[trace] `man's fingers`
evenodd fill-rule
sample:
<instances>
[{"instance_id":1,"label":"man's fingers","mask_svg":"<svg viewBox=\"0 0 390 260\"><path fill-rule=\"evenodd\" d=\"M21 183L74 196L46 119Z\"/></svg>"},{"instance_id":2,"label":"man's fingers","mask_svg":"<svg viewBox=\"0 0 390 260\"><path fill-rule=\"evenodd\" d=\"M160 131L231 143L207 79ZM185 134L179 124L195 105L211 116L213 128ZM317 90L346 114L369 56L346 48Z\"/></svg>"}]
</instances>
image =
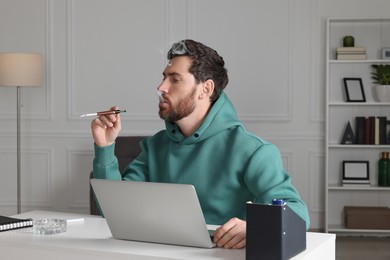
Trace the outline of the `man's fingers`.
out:
<instances>
[{"instance_id":1,"label":"man's fingers","mask_svg":"<svg viewBox=\"0 0 390 260\"><path fill-rule=\"evenodd\" d=\"M239 228L233 227L225 237L228 238L225 240L227 240L223 245L224 248L241 248L245 247L246 243L246 238L245 234L243 234Z\"/></svg>"},{"instance_id":2,"label":"man's fingers","mask_svg":"<svg viewBox=\"0 0 390 260\"><path fill-rule=\"evenodd\" d=\"M231 248L242 248L246 246L246 222L237 218L232 218L226 223L217 229L214 235L214 239L218 247Z\"/></svg>"},{"instance_id":3,"label":"man's fingers","mask_svg":"<svg viewBox=\"0 0 390 260\"><path fill-rule=\"evenodd\" d=\"M95 118L93 121L92 125L94 126L98 126L104 128L106 128L107 127L105 123L98 117L99 118Z\"/></svg>"}]
</instances>

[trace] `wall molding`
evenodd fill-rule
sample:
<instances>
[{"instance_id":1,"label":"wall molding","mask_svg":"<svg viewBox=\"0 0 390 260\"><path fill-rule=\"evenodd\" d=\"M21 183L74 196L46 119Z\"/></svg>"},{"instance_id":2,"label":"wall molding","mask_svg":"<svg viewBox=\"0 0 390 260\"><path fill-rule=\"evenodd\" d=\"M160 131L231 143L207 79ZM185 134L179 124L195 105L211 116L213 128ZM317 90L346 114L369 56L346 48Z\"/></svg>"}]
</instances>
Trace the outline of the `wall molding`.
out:
<instances>
[{"instance_id":1,"label":"wall molding","mask_svg":"<svg viewBox=\"0 0 390 260\"><path fill-rule=\"evenodd\" d=\"M324 173L325 174L323 165L325 164L325 154L322 152L310 150L308 152L309 167L308 182L307 184L308 188L308 195L309 202L308 200L308 205L310 212L323 213L325 208L323 196L324 192L319 192L320 190L324 191L324 186L323 188L325 182L324 177Z\"/></svg>"},{"instance_id":2,"label":"wall molding","mask_svg":"<svg viewBox=\"0 0 390 260\"><path fill-rule=\"evenodd\" d=\"M22 188L21 195L22 208L26 208L41 207L49 208L51 205L51 175L51 166L53 150L52 148L26 149L21 149L22 170L21 175L22 175L21 188ZM23 159L30 157L35 155L43 157L41 160L45 162L44 167L46 171L44 175L46 179L47 186L41 186L40 189L42 189L42 187L46 188L45 193L46 197L40 200L30 196L26 196L26 191L24 193L23 190L26 190L26 177L27 173L30 177L34 174L27 169L23 167ZM14 200L6 199L0 197L0 208L3 207L16 206L16 176L15 179L15 183L11 183L15 185L15 195ZM16 149L6 149L8 148L0 150L0 154L6 155L7 154L12 154L12 157L16 157ZM35 187L31 187L32 190Z\"/></svg>"},{"instance_id":3,"label":"wall molding","mask_svg":"<svg viewBox=\"0 0 390 260\"><path fill-rule=\"evenodd\" d=\"M67 186L68 196L67 204L69 209L82 209L89 208L89 176L88 171L84 172L79 172L75 173L73 170L73 166L77 165L73 160L80 157L88 157L93 158L94 154L93 150L82 149L72 148L67 148ZM77 195L81 196L80 191L76 189L74 183L85 183L85 190L82 190L87 193L87 197L81 199L76 196ZM90 170L92 170L92 158L88 164L90 166Z\"/></svg>"},{"instance_id":4,"label":"wall molding","mask_svg":"<svg viewBox=\"0 0 390 260\"><path fill-rule=\"evenodd\" d=\"M74 6L75 0L67 0L66 10L67 26L66 38L67 38L66 56L67 70L66 74L67 82L66 84L67 88L67 121L81 121L84 119L80 119L80 112L75 112L74 96L76 95L75 86L75 56L74 52L75 46L75 27L74 23L75 17ZM164 7L164 41L160 45L165 47L163 49L164 53L162 57L166 58L165 54L171 46L167 46L168 39L171 39L171 31L169 27L171 19L170 11L172 4L170 0L165 0ZM134 120L144 122L156 122L160 120L158 116L157 112L149 113L133 113L132 111L128 111L122 115L121 120L130 122ZM163 59L161 64L164 64L165 59Z\"/></svg>"},{"instance_id":5,"label":"wall molding","mask_svg":"<svg viewBox=\"0 0 390 260\"><path fill-rule=\"evenodd\" d=\"M310 7L310 37L311 41L309 53L310 53L310 64L317 65L321 65L321 58L318 53L326 53L324 49L323 49L318 46L322 46L325 48L324 44L321 43L321 32L325 33L325 23L321 24L320 16L317 12L318 0L309 1ZM319 82L321 85L321 87L314 88L310 88L310 116L309 121L315 123L323 123L325 120L325 115L321 113L321 107L318 103L318 99L316 98L321 98L325 92L325 77L321 79L320 67L312 66L311 65L309 74L310 80L310 86L316 86ZM325 105L325 98L322 99ZM318 28L322 28L324 30L318 30ZM320 90L324 90L321 94Z\"/></svg>"},{"instance_id":6,"label":"wall molding","mask_svg":"<svg viewBox=\"0 0 390 260\"><path fill-rule=\"evenodd\" d=\"M58 139L67 139L71 138L92 139L92 135L88 127L88 131L69 132L57 131L50 132L46 131L37 131L26 133L22 133L21 136L23 138L33 138L31 139L40 138L45 139L49 138ZM322 142L324 138L324 134L318 134L310 132L306 133L298 132L300 133L279 134L264 132L262 132L261 137L268 140L293 141L309 141ZM121 132L121 135L135 136L140 135L153 135L157 133L157 131L152 131L147 129L135 131L129 131L124 128ZM17 135L13 132L2 132L0 135L0 140L3 138L7 139L15 137ZM249 131L253 133L255 131ZM162 128L159 130L163 130Z\"/></svg>"}]
</instances>

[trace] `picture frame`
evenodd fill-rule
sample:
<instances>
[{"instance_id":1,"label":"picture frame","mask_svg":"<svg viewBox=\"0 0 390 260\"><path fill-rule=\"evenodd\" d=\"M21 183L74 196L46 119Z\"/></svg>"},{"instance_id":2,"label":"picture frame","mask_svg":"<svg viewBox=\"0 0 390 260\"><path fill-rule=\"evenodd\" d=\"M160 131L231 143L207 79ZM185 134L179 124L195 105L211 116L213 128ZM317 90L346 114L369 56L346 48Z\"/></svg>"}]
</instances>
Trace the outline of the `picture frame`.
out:
<instances>
[{"instance_id":1,"label":"picture frame","mask_svg":"<svg viewBox=\"0 0 390 260\"><path fill-rule=\"evenodd\" d=\"M365 181L369 182L369 161L343 161L343 181Z\"/></svg>"},{"instance_id":2,"label":"picture frame","mask_svg":"<svg viewBox=\"0 0 390 260\"><path fill-rule=\"evenodd\" d=\"M343 78L344 86L345 87L346 99L347 102L366 102L366 99L364 90L362 80L361 78Z\"/></svg>"},{"instance_id":3,"label":"picture frame","mask_svg":"<svg viewBox=\"0 0 390 260\"><path fill-rule=\"evenodd\" d=\"M386 48L382 48L381 56L382 56L381 58L386 60L390 59L390 47L384 47Z\"/></svg>"}]
</instances>

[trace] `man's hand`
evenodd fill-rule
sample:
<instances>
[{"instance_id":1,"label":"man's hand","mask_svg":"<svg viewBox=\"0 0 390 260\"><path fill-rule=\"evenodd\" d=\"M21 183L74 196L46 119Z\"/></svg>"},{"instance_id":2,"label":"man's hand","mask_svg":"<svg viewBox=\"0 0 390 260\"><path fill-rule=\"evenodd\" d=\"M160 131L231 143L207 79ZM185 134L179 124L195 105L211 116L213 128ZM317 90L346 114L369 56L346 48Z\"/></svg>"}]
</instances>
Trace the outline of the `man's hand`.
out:
<instances>
[{"instance_id":1,"label":"man's hand","mask_svg":"<svg viewBox=\"0 0 390 260\"><path fill-rule=\"evenodd\" d=\"M221 227L217 228L214 234L214 241L217 245L219 247L234 249L244 248L246 245L246 221L236 218L232 218L227 222L223 225Z\"/></svg>"},{"instance_id":2,"label":"man's hand","mask_svg":"<svg viewBox=\"0 0 390 260\"><path fill-rule=\"evenodd\" d=\"M92 133L94 140L96 145L101 146L106 146L110 145L114 143L121 129L121 123L120 114L112 114L108 115L102 115L92 121L91 125ZM120 109L115 106L110 109L110 111L116 110Z\"/></svg>"}]
</instances>

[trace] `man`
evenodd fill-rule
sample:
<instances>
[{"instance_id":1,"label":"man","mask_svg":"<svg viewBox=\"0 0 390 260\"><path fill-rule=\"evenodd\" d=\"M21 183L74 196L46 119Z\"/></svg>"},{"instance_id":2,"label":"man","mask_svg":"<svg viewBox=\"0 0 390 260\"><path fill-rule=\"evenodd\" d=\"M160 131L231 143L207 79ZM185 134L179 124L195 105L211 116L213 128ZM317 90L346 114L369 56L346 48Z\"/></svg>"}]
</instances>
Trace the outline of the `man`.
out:
<instances>
[{"instance_id":1,"label":"man","mask_svg":"<svg viewBox=\"0 0 390 260\"><path fill-rule=\"evenodd\" d=\"M121 129L120 114L97 117L92 123L92 132L95 143L94 177L99 178L135 181L146 181L191 184L195 186L207 224L221 225L214 235L217 246L227 248L243 248L246 244L245 206L247 201L262 203L271 203L274 198L283 198L291 208L306 221L307 229L309 225L309 218L306 206L291 183L290 178L284 170L280 154L276 146L248 132L237 118L234 107L223 90L228 82L227 71L224 67L224 60L216 51L198 42L191 40L184 40L174 44L168 54L168 64L163 73L163 79L157 90L161 93L159 105L159 115L165 122L166 129L141 142L142 153L121 174L118 169L118 164L114 152L115 140ZM119 108L112 106L111 111Z\"/></svg>"}]
</instances>

